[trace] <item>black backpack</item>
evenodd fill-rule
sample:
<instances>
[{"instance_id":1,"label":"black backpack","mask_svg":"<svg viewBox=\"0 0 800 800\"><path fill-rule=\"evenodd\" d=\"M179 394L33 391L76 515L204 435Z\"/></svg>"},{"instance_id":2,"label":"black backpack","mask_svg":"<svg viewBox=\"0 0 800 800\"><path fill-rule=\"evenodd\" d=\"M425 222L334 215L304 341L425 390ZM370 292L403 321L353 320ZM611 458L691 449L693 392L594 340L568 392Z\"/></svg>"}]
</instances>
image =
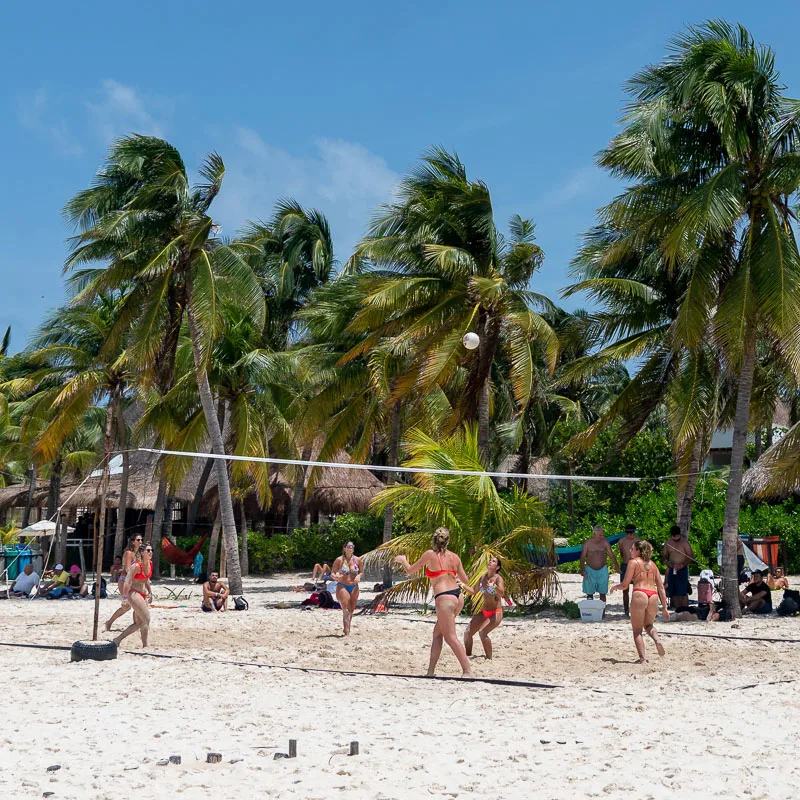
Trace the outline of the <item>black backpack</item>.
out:
<instances>
[{"instance_id":1,"label":"black backpack","mask_svg":"<svg viewBox=\"0 0 800 800\"><path fill-rule=\"evenodd\" d=\"M234 598L234 609L238 611L249 610L249 604L247 600L243 596L239 596Z\"/></svg>"},{"instance_id":2,"label":"black backpack","mask_svg":"<svg viewBox=\"0 0 800 800\"><path fill-rule=\"evenodd\" d=\"M787 589L784 592L783 598L776 610L778 615L783 616L795 616L800 610L800 593L799 591Z\"/></svg>"},{"instance_id":3,"label":"black backpack","mask_svg":"<svg viewBox=\"0 0 800 800\"><path fill-rule=\"evenodd\" d=\"M101 578L100 585L100 595L101 599L107 599L107 583L105 578ZM95 583L92 588L92 597L96 596L97 587L97 583Z\"/></svg>"},{"instance_id":4,"label":"black backpack","mask_svg":"<svg viewBox=\"0 0 800 800\"><path fill-rule=\"evenodd\" d=\"M334 607L334 601L331 593L325 590L318 591L318 604L320 608L330 609Z\"/></svg>"}]
</instances>

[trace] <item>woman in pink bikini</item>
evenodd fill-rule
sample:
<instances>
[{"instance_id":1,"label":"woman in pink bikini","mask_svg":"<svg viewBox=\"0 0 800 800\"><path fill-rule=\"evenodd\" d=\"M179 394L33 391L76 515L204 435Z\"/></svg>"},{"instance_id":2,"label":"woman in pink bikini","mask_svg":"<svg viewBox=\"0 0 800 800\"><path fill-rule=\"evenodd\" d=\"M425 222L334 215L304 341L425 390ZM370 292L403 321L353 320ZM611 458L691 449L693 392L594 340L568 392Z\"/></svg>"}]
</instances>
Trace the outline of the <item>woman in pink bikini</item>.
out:
<instances>
[{"instance_id":1,"label":"woman in pink bikini","mask_svg":"<svg viewBox=\"0 0 800 800\"><path fill-rule=\"evenodd\" d=\"M488 634L501 624L503 617L502 601L505 594L504 580L500 574L501 568L500 558L494 557L489 560L486 573L482 575L477 586L473 589L466 584L459 584L463 590L473 595L481 593L483 597L483 608L473 616L464 637L465 650L468 656L472 655L473 638L475 634L479 634L487 660L492 658L492 644Z\"/></svg>"},{"instance_id":2,"label":"woman in pink bikini","mask_svg":"<svg viewBox=\"0 0 800 800\"><path fill-rule=\"evenodd\" d=\"M654 627L654 622L658 612L658 603L660 599L663 610L664 619L669 622L669 615L663 583L659 570L652 560L652 545L645 541L639 541L632 545L632 558L628 564L623 582L612 587L611 591L627 589L632 583L634 588L631 596L630 615L634 641L639 657L639 663L646 663L643 631L647 633L653 640L660 657L665 654Z\"/></svg>"},{"instance_id":3,"label":"woman in pink bikini","mask_svg":"<svg viewBox=\"0 0 800 800\"><path fill-rule=\"evenodd\" d=\"M470 663L463 645L456 634L455 620L463 607L464 601L459 583L467 584L469 580L458 555L448 550L450 535L449 529L440 526L433 534L433 549L426 551L414 564L410 564L405 556L398 556L395 561L402 566L408 575L413 575L423 568L433 590L437 620L434 628L427 676L433 676L444 642L448 644L456 657L462 669L462 677L472 677Z\"/></svg>"}]
</instances>

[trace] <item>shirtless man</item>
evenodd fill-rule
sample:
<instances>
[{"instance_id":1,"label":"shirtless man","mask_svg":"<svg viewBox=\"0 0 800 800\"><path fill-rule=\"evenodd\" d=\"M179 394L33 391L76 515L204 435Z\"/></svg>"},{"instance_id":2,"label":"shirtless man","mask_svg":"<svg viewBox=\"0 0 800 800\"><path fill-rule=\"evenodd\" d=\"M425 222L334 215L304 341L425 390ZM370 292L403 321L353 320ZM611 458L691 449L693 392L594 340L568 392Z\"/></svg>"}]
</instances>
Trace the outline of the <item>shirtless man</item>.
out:
<instances>
[{"instance_id":1,"label":"shirtless man","mask_svg":"<svg viewBox=\"0 0 800 800\"><path fill-rule=\"evenodd\" d=\"M766 582L770 589L770 590L774 591L782 589L789 589L789 584L788 580L784 575L782 567L775 567L774 575L771 573L767 573Z\"/></svg>"},{"instance_id":2,"label":"shirtless man","mask_svg":"<svg viewBox=\"0 0 800 800\"><path fill-rule=\"evenodd\" d=\"M625 575L628 563L632 557L631 552L632 546L641 539L636 532L636 527L632 524L627 524L625 528L625 536L618 542L621 560L620 567L620 584L624 583ZM623 589L623 603L625 616L629 618L629 613L630 587Z\"/></svg>"},{"instance_id":3,"label":"shirtless man","mask_svg":"<svg viewBox=\"0 0 800 800\"><path fill-rule=\"evenodd\" d=\"M609 575L607 561L610 556L615 571L619 570L617 559L605 537L605 532L603 526L593 526L593 536L584 542L580 559L580 573L583 578L583 584L582 588L588 599L593 599L593 594L598 593L601 601L605 602L609 581Z\"/></svg>"},{"instance_id":4,"label":"shirtless man","mask_svg":"<svg viewBox=\"0 0 800 800\"><path fill-rule=\"evenodd\" d=\"M209 579L203 585L203 599L201 607L204 612L226 612L227 606L229 595L229 590L223 583L219 581L219 576L217 572L213 572L209 575Z\"/></svg>"},{"instance_id":5,"label":"shirtless man","mask_svg":"<svg viewBox=\"0 0 800 800\"><path fill-rule=\"evenodd\" d=\"M688 608L689 580L688 562L694 560L694 554L688 539L684 539L679 526L673 525L670 531L670 537L664 545L662 553L663 559L668 564L667 575L667 595L670 599L672 609L682 610Z\"/></svg>"}]
</instances>

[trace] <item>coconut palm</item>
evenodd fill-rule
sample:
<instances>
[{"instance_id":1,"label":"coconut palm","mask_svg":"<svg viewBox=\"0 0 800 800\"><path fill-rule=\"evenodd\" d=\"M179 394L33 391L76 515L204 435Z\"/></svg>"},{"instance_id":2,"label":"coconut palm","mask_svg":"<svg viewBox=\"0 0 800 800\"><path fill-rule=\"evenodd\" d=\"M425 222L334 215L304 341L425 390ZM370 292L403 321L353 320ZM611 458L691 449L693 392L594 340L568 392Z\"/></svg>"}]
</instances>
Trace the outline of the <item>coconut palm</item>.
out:
<instances>
[{"instance_id":1,"label":"coconut palm","mask_svg":"<svg viewBox=\"0 0 800 800\"><path fill-rule=\"evenodd\" d=\"M666 263L674 270L688 269L687 288L675 323L677 336L691 349L710 334L737 381L732 453L723 532L723 570L726 600L737 611L736 544L745 447L759 333L768 335L796 373L800 370L800 261L792 225L791 199L800 186L800 103L784 97L771 49L757 45L748 31L718 20L690 29L671 43L673 52L665 61L641 71L627 85L631 99L621 132L602 155L600 162L623 180L637 182L608 208L608 217L615 225L659 240ZM686 252L698 250L697 258L685 259Z\"/></svg>"},{"instance_id":2,"label":"coconut palm","mask_svg":"<svg viewBox=\"0 0 800 800\"><path fill-rule=\"evenodd\" d=\"M173 383L175 357L185 310L192 347L194 370L213 453L224 455L224 444L208 376L208 360L221 323L220 304L226 297L252 315L258 327L264 324L264 301L262 288L244 256L252 246L226 243L219 239L209 210L223 183L224 165L217 153L208 156L198 171L204 183L192 187L179 151L159 138L134 135L117 140L91 188L79 193L66 205L65 214L81 231L71 242L72 252L65 267L82 287L77 303L107 291L127 289L118 325L110 338L128 332L130 357L141 366L141 380L151 380L163 395ZM228 555L230 587L234 594L242 592L234 511L225 462L218 460L217 469L223 536ZM107 261L108 267L98 270L78 269L94 261Z\"/></svg>"},{"instance_id":3,"label":"coconut palm","mask_svg":"<svg viewBox=\"0 0 800 800\"><path fill-rule=\"evenodd\" d=\"M415 561L429 547L432 533L437 526L446 526L451 530L450 548L460 556L472 585L478 581L490 559L496 556L501 558L508 593L520 603L534 602L552 593L557 585L555 571L546 566L537 566L530 557L531 553L548 552L552 542L551 531L546 527L540 502L515 488L508 497L501 497L491 478L479 476L456 476L424 473L415 475L414 483L387 488L376 497L372 505L377 511L392 503L414 529L413 533L401 535L382 545L366 558L385 563L401 553ZM403 448L409 456L402 466L431 469L484 471L487 467L481 456L476 425L469 425L439 442L415 429L407 433ZM384 594L386 598L425 598L430 585L424 576L400 582Z\"/></svg>"},{"instance_id":4,"label":"coconut palm","mask_svg":"<svg viewBox=\"0 0 800 800\"><path fill-rule=\"evenodd\" d=\"M415 392L423 394L448 382L462 363L467 365L468 378L455 409L454 423L477 418L481 452L488 462L492 364L498 351L505 352L510 368L516 402L521 410L529 401L533 376L532 340L542 340L549 364L554 365L557 352L557 337L538 310L552 308L548 299L527 287L543 261L543 253L535 241L533 222L514 216L510 222L508 239L496 230L489 190L483 182L469 180L465 168L457 156L435 147L424 155L421 164L399 185L397 201L382 208L370 227L369 235L357 246L356 261L368 261L387 271L374 277L364 274L365 296L363 307L351 324L351 330L368 334L350 354L354 358L389 336L408 347L411 354L410 369L396 381L392 397L399 398ZM473 355L465 359L462 338L469 330L480 334L480 345Z\"/></svg>"}]
</instances>

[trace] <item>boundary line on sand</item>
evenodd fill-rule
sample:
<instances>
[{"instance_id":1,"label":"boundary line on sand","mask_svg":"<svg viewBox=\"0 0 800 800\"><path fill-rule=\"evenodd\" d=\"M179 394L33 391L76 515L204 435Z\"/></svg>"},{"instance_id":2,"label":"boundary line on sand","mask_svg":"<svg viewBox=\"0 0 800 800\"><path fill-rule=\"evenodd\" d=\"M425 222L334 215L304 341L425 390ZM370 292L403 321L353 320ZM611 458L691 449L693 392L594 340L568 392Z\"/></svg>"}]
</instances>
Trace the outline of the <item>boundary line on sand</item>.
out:
<instances>
[{"instance_id":1,"label":"boundary line on sand","mask_svg":"<svg viewBox=\"0 0 800 800\"><path fill-rule=\"evenodd\" d=\"M731 636L719 634L707 634L663 631L663 628L658 631L658 635L662 636L679 636L697 638L709 638L726 640L731 641L751 641L767 643L781 643L800 644L800 639L769 638L761 637L735 636Z\"/></svg>"}]
</instances>

